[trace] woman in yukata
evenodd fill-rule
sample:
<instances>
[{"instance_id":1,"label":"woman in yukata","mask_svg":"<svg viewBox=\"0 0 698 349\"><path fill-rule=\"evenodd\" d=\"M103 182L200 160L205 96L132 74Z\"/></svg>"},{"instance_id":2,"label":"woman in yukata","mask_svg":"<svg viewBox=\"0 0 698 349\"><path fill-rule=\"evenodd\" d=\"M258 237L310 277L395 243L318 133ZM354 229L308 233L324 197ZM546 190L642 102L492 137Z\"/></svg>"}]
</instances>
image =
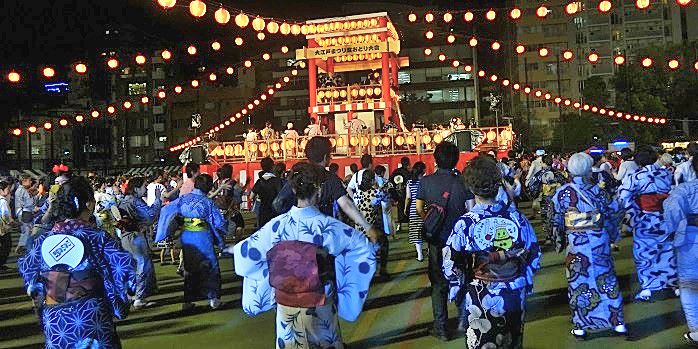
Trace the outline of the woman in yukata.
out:
<instances>
[{"instance_id":1,"label":"woman in yukata","mask_svg":"<svg viewBox=\"0 0 698 349\"><path fill-rule=\"evenodd\" d=\"M513 206L495 200L502 183L501 173L492 157L482 155L470 161L464 172L465 183L475 196L476 205L457 221L444 249L444 273L450 284L449 299L458 303L461 325L466 331L466 348L522 348L526 295L532 291L534 273L540 269L541 254L534 231L528 220Z\"/></svg>"},{"instance_id":2,"label":"woman in yukata","mask_svg":"<svg viewBox=\"0 0 698 349\"><path fill-rule=\"evenodd\" d=\"M157 226L156 242L165 241L175 230L170 227L177 216L183 217L184 226L180 237L183 254L184 276L184 302L182 310L186 312L192 310L195 306L194 301L204 299L208 300L211 309L218 309L221 305L220 297L221 287L220 269L215 249L217 245L221 250L225 247L224 236L227 230L227 222L213 200L207 196L213 187L213 178L207 174L202 174L194 178L194 190L163 207Z\"/></svg>"},{"instance_id":3,"label":"woman in yukata","mask_svg":"<svg viewBox=\"0 0 698 349\"><path fill-rule=\"evenodd\" d=\"M592 167L595 161L586 153L576 153L568 160L568 170L572 178L571 183L565 184L557 190L551 198L553 215L553 234L558 251L567 250L565 266L568 283L568 293L574 327L571 332L577 339L585 339L588 330L612 329L616 334L623 335L628 334L625 326L622 305L623 300L614 268L614 263L611 253L611 244L619 234L619 225L620 214L617 203L609 197L607 193L597 185L592 177Z\"/></svg>"},{"instance_id":4,"label":"woman in yukata","mask_svg":"<svg viewBox=\"0 0 698 349\"><path fill-rule=\"evenodd\" d=\"M91 221L95 204L94 194L90 185L84 177L74 177L60 188L54 203L56 214L64 219L55 224L51 230L38 236L32 248L18 263L27 292L34 299L45 338L45 347L50 349L79 348L122 348L112 318L125 319L130 305L129 298L136 280L135 265L130 254L122 249L118 241L103 230L95 228Z\"/></svg>"},{"instance_id":5,"label":"woman in yukata","mask_svg":"<svg viewBox=\"0 0 698 349\"><path fill-rule=\"evenodd\" d=\"M146 184L143 177L134 177L129 180L126 189L124 199L117 204L122 219L117 225L120 232L122 247L130 253L137 262L137 285L133 305L137 309L154 306L156 304L146 299L157 291L157 283L154 266L152 261L148 235L152 226L156 222L161 206L160 193L156 193L156 200L152 206L148 206L143 199L146 193Z\"/></svg>"},{"instance_id":6,"label":"woman in yukata","mask_svg":"<svg viewBox=\"0 0 698 349\"><path fill-rule=\"evenodd\" d=\"M690 332L684 333L684 338L693 345L698 345L698 265L696 261L698 257L698 179L693 179L677 186L663 204L667 232L674 233L674 247L677 261L678 281L681 302ZM693 169L698 173L698 156L694 156L690 161Z\"/></svg>"},{"instance_id":7,"label":"woman in yukata","mask_svg":"<svg viewBox=\"0 0 698 349\"><path fill-rule=\"evenodd\" d=\"M348 321L356 321L364 304L375 268L375 245L369 241L377 241L377 236L369 232L368 236L341 222L320 212L316 206L323 175L322 169L310 163L297 163L292 169L289 180L298 202L289 212L276 217L251 236L233 247L236 274L244 277L242 301L244 311L251 316L276 308L276 348L343 348L338 316Z\"/></svg>"}]
</instances>

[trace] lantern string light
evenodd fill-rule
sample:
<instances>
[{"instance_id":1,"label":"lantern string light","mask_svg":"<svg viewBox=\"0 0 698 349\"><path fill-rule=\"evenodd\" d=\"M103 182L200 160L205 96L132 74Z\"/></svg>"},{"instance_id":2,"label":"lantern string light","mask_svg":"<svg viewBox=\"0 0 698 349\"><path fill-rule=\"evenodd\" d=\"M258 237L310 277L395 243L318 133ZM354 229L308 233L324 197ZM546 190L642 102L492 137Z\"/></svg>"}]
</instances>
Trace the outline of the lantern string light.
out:
<instances>
[{"instance_id":1,"label":"lantern string light","mask_svg":"<svg viewBox=\"0 0 698 349\"><path fill-rule=\"evenodd\" d=\"M180 95L184 91L183 87L188 87L192 90L196 90L190 86L190 82L194 80L199 81L211 81L209 78L211 74L216 74L208 71L201 76L194 79L183 81L173 84L170 89L159 89L150 96L146 95L138 95L125 97L120 100L115 100L100 106L94 106L88 110L75 112L75 124L81 124L88 120L97 120L101 118L97 117L85 118L94 112L98 115L114 115L121 111L129 111L136 103L147 104L151 104L156 96L163 104L173 95ZM220 67L216 71L220 70L220 75L232 75L228 72L231 68L234 72L244 67L246 63L256 63L266 61L264 57L269 54L265 53L258 58L248 58L235 64L230 64ZM15 126L11 131L14 135ZM296 71L296 76L298 67L293 69ZM37 124L44 124L37 121ZM173 92L170 96L169 91Z\"/></svg>"},{"instance_id":2,"label":"lantern string light","mask_svg":"<svg viewBox=\"0 0 698 349\"><path fill-rule=\"evenodd\" d=\"M253 111L258 110L260 104L264 101L268 100L267 95L274 93L286 86L296 74L292 72L280 79L272 88L263 92L258 96L249 100L247 106L242 108L241 110L231 115L227 123L215 124L206 131L186 141L176 145L174 145L169 148L170 152L176 152L200 143L207 135L211 136L216 132L221 131L226 127L245 116L249 116Z\"/></svg>"}]
</instances>

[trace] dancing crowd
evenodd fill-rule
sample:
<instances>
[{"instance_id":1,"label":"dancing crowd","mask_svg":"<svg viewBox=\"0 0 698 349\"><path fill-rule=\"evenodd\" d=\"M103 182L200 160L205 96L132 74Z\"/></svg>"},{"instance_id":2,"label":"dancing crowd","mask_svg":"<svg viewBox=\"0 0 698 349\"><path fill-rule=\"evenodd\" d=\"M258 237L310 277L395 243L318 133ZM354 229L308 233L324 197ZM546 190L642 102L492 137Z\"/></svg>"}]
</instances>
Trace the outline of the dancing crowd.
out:
<instances>
[{"instance_id":1,"label":"dancing crowd","mask_svg":"<svg viewBox=\"0 0 698 349\"><path fill-rule=\"evenodd\" d=\"M184 280L183 313L191 312L201 300L214 311L222 306L220 264L232 255L235 272L243 278L242 309L251 316L276 309L276 348L343 348L339 317L352 322L359 318L373 282L389 280L388 265L389 243L406 230L417 260L428 265L433 317L432 335L444 341L462 334L467 348L522 348L527 297L534 293L535 273L539 270L542 246L549 245L566 256L564 264L572 323L570 334L583 341L589 332L607 329L618 336L628 335L613 254L622 238L631 238L639 289L634 299L643 303L665 295L680 297L689 330L684 339L698 345L698 270L693 262L698 254L698 144L690 144L686 155L659 154L651 147L620 151L620 158L593 149L573 154L550 155L539 149L534 155L482 153L468 161L463 169L456 168L462 155L454 144L442 141L433 151L433 171L422 161L413 164L405 157L391 174L370 155L366 154L344 179L338 176L339 165L332 163L330 139L317 135L308 140L304 153L307 158L289 169L267 157L260 160L261 171L250 187L233 176L231 165L221 166L214 176L201 172L197 164L186 164L184 177L156 172L147 178L135 176L106 178L76 176L62 166L55 176L35 182L30 176L0 181L0 266L3 270L12 246L11 233L19 231L18 268L37 313L49 348L121 348L114 320L126 318L129 311L159 306L149 298L159 293L152 251L160 248L160 263L165 264L167 252ZM520 201L533 201L534 213L543 220L540 245L529 219L517 208ZM448 328L448 301L458 305L458 328ZM249 207L256 217L255 227L246 227L242 209Z\"/></svg>"}]
</instances>

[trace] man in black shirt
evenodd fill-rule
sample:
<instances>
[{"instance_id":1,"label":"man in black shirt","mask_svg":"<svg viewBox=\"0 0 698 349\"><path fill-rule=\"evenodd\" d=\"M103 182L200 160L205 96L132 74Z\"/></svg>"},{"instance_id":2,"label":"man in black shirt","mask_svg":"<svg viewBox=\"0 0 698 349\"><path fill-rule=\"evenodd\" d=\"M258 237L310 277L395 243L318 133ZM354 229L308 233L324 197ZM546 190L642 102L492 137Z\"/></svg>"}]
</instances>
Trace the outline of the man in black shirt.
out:
<instances>
[{"instance_id":1,"label":"man in black shirt","mask_svg":"<svg viewBox=\"0 0 698 349\"><path fill-rule=\"evenodd\" d=\"M342 182L338 176L324 169L330 163L331 157L331 144L328 138L321 136L315 136L309 140L306 146L305 153L309 161L321 167L325 173L326 177L322 184L320 192L320 198L318 202L318 209L324 214L328 216L335 216L335 210L340 210L353 221L362 226L367 231L373 231L374 236L378 236L383 233L372 227L347 195L347 192ZM296 204L296 200L290 185L287 183L282 189L274 200L274 208L277 214L282 214L288 212L292 206Z\"/></svg>"},{"instance_id":2,"label":"man in black shirt","mask_svg":"<svg viewBox=\"0 0 698 349\"><path fill-rule=\"evenodd\" d=\"M258 198L259 210L257 216L257 228L259 229L271 220L276 215L271 204L281 189L283 184L280 178L273 174L274 162L271 158L266 157L261 160L262 173L260 171L260 177L254 185L251 191L250 201L254 202Z\"/></svg>"},{"instance_id":3,"label":"man in black shirt","mask_svg":"<svg viewBox=\"0 0 698 349\"><path fill-rule=\"evenodd\" d=\"M467 211L467 202L474 200L474 196L467 190L459 172L455 168L459 158L459 150L453 143L443 142L435 147L434 156L437 168L436 173L422 178L416 200L416 211L422 218L426 218L426 208L431 204L438 201L445 192L449 193L444 220L439 233L432 241L428 241L429 251L429 257L428 274L432 289L431 295L434 320L432 335L444 341L448 340L448 332L446 327L448 318L447 304L449 285L442 272L443 258L442 251L453 227L458 218Z\"/></svg>"},{"instance_id":4,"label":"man in black shirt","mask_svg":"<svg viewBox=\"0 0 698 349\"><path fill-rule=\"evenodd\" d=\"M390 181L392 184L392 192L390 193L397 205L397 228L395 232L397 234L401 228L402 223L408 223L409 219L405 213L405 208L406 186L407 180L411 178L410 167L410 161L408 157L404 157L400 159L401 167L397 168L390 176ZM401 177L401 180L396 180L397 176Z\"/></svg>"}]
</instances>

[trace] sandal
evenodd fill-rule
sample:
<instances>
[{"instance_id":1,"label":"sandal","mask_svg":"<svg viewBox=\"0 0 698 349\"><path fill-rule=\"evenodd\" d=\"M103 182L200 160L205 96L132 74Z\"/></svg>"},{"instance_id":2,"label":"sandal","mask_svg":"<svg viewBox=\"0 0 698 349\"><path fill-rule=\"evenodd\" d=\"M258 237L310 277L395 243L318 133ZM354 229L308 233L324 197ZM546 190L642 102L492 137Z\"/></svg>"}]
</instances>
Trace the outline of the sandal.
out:
<instances>
[{"instance_id":1,"label":"sandal","mask_svg":"<svg viewBox=\"0 0 698 349\"><path fill-rule=\"evenodd\" d=\"M570 333L571 334L574 336L576 340L581 341L585 341L587 337L587 332L585 331L584 330L582 335L575 333L575 330L571 330Z\"/></svg>"}]
</instances>

